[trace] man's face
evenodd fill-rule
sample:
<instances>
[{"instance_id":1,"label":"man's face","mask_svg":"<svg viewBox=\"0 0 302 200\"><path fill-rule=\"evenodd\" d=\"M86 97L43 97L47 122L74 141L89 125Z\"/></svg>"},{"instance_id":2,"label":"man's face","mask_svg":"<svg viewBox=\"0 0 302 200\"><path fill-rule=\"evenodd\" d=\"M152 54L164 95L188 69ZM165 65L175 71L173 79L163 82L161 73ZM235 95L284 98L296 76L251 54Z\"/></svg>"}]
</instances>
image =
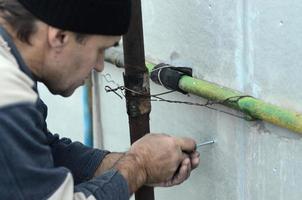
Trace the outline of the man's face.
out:
<instances>
[{"instance_id":1,"label":"man's face","mask_svg":"<svg viewBox=\"0 0 302 200\"><path fill-rule=\"evenodd\" d=\"M121 37L119 36L96 36L98 35L87 36L82 42L76 41L74 34L73 36L69 36L68 41L63 47L57 48L53 48L45 57L45 63L42 72L43 75L41 80L48 88L53 94L59 94L63 96L69 96L73 93L75 89L84 84L85 78L86 80L93 69L99 72L103 71L104 65L104 51L108 48L117 44Z\"/></svg>"}]
</instances>

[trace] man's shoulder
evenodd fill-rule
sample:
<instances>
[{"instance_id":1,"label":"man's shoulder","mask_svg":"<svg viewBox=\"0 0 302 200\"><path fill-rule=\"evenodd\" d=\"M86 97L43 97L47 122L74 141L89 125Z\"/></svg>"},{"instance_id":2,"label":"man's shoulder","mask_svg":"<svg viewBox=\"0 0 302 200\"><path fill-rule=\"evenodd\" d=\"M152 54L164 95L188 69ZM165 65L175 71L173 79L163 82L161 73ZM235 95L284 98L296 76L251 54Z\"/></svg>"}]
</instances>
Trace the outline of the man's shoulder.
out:
<instances>
[{"instance_id":1,"label":"man's shoulder","mask_svg":"<svg viewBox=\"0 0 302 200\"><path fill-rule=\"evenodd\" d=\"M32 103L36 102L38 98L38 94L33 90L34 81L23 72L20 69L16 61L13 56L10 52L8 47L1 45L0 48L0 104L0 108L15 104L24 103Z\"/></svg>"}]
</instances>

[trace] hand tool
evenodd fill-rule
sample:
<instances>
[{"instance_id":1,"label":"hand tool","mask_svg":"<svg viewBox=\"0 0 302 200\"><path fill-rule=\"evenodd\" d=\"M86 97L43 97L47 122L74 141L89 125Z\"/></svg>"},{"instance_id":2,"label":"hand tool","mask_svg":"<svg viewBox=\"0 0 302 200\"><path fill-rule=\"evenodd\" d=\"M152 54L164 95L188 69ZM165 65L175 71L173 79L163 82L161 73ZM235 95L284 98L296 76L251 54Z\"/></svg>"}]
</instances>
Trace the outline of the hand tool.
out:
<instances>
[{"instance_id":1,"label":"hand tool","mask_svg":"<svg viewBox=\"0 0 302 200\"><path fill-rule=\"evenodd\" d=\"M211 141L207 141L196 145L196 149L197 148L207 145L214 144L215 142L215 140L209 140Z\"/></svg>"}]
</instances>

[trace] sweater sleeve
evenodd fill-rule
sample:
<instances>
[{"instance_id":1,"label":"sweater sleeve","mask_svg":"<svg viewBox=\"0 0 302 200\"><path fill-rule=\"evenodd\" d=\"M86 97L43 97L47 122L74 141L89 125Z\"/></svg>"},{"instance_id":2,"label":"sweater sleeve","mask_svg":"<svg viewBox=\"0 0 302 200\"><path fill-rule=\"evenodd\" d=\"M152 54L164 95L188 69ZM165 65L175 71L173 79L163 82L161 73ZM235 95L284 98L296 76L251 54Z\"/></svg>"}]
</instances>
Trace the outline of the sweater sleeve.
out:
<instances>
[{"instance_id":1,"label":"sweater sleeve","mask_svg":"<svg viewBox=\"0 0 302 200\"><path fill-rule=\"evenodd\" d=\"M58 134L54 135L49 132L48 131L47 136L51 148L55 166L63 166L69 169L73 175L75 184L83 183L81 182L89 180L93 177L95 171L102 161L103 159L109 152L104 150L94 149L86 146L79 142L73 142L69 139L65 138L59 139Z\"/></svg>"},{"instance_id":2,"label":"sweater sleeve","mask_svg":"<svg viewBox=\"0 0 302 200\"><path fill-rule=\"evenodd\" d=\"M88 171L92 170L101 160L106 153L99 150L90 149L78 143L72 143L68 140L63 139L59 140L57 136L49 136L43 131L45 123L44 118L35 105L29 104L21 104L7 106L0 109L0 189L0 193L1 199L54 199L74 200L94 199L99 200L103 199L110 200L112 199L123 200L129 199L129 195L128 186L126 180L115 170L109 171L98 177L83 181L92 175ZM74 181L74 174L82 178L81 184L76 185ZM56 154L59 155L61 151L63 156L59 158L52 155ZM72 160L64 163L62 159ZM69 169L68 165L71 165L73 172ZM63 162L65 165L58 164Z\"/></svg>"}]
</instances>

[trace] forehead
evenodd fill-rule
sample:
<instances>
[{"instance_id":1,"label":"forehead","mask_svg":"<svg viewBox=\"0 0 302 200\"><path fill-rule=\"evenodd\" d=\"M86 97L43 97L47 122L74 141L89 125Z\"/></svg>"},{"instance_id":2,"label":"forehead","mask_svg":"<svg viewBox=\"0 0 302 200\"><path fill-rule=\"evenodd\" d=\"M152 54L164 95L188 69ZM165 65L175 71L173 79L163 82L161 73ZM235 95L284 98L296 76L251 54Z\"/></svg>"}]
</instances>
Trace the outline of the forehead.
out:
<instances>
[{"instance_id":1,"label":"forehead","mask_svg":"<svg viewBox=\"0 0 302 200\"><path fill-rule=\"evenodd\" d=\"M91 36L89 40L90 40L90 43L95 44L99 46L106 47L104 48L113 46L121 40L121 36L108 36L98 35L95 35Z\"/></svg>"}]
</instances>

